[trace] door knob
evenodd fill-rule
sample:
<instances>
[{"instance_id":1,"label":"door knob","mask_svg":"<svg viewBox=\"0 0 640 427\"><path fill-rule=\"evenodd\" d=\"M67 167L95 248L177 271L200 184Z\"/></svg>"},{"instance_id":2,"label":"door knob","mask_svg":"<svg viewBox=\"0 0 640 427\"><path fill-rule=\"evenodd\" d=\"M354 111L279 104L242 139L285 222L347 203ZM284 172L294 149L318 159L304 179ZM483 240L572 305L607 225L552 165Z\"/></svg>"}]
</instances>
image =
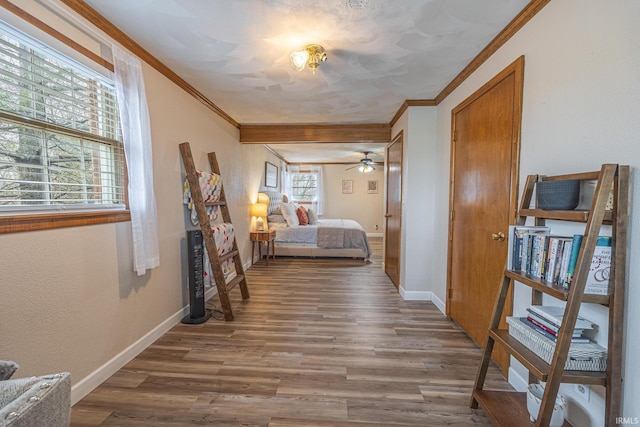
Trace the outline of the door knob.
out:
<instances>
[{"instance_id":1,"label":"door knob","mask_svg":"<svg viewBox=\"0 0 640 427\"><path fill-rule=\"evenodd\" d=\"M505 236L504 233L500 232L496 233L492 233L492 239L498 241L503 241L505 240Z\"/></svg>"}]
</instances>

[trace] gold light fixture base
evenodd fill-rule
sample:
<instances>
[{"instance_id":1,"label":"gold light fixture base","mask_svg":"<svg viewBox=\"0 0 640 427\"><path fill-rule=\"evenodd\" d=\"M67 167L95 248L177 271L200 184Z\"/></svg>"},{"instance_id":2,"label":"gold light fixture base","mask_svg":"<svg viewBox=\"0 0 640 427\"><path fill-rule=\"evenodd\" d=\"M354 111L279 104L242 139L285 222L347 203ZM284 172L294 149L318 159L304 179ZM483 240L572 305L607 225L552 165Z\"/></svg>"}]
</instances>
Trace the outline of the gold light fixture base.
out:
<instances>
[{"instance_id":1,"label":"gold light fixture base","mask_svg":"<svg viewBox=\"0 0 640 427\"><path fill-rule=\"evenodd\" d=\"M319 67L320 63L327 60L327 56L324 48L318 44L308 44L303 51L299 51L293 52L290 56L292 66L298 71L302 71L306 64L315 74L315 70Z\"/></svg>"}]
</instances>

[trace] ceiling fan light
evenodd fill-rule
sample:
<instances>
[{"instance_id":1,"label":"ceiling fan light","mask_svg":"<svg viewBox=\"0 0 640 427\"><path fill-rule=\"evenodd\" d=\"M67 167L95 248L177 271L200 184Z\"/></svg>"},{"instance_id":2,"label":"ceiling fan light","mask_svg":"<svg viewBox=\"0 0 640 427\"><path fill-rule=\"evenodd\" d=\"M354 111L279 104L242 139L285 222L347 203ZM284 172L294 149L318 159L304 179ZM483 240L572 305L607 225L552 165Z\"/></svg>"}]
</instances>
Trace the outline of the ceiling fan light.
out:
<instances>
[{"instance_id":1,"label":"ceiling fan light","mask_svg":"<svg viewBox=\"0 0 640 427\"><path fill-rule=\"evenodd\" d=\"M362 164L358 169L360 172L365 173L369 173L375 170L376 169L372 166L368 164Z\"/></svg>"}]
</instances>

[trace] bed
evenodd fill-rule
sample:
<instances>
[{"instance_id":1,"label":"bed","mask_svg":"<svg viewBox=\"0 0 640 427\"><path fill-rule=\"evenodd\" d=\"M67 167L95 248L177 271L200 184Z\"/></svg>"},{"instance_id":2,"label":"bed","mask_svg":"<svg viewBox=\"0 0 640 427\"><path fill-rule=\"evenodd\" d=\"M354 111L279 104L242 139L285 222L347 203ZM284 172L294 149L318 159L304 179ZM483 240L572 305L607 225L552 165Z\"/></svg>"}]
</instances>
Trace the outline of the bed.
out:
<instances>
[{"instance_id":1,"label":"bed","mask_svg":"<svg viewBox=\"0 0 640 427\"><path fill-rule=\"evenodd\" d=\"M275 256L325 257L358 258L369 261L371 257L371 251L368 239L362 226L356 221L348 219L320 219L307 225L296 225L287 223L283 205L287 205L288 199L283 193L266 191L259 194L258 202L267 204L267 222L269 229L276 229L275 250Z\"/></svg>"}]
</instances>

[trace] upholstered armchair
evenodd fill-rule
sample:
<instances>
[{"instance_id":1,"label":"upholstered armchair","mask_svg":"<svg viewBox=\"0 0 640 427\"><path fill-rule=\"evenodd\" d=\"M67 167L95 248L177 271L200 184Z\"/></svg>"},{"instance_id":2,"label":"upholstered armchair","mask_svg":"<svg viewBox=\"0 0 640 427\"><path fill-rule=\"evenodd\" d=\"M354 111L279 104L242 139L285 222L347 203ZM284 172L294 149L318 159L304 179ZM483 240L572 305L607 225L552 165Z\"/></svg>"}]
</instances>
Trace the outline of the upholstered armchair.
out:
<instances>
[{"instance_id":1,"label":"upholstered armchair","mask_svg":"<svg viewBox=\"0 0 640 427\"><path fill-rule=\"evenodd\" d=\"M69 373L63 373L34 377L11 379L12 374L17 370L18 365L12 362L0 361L0 427L67 427L70 423L70 400L71 382Z\"/></svg>"}]
</instances>

